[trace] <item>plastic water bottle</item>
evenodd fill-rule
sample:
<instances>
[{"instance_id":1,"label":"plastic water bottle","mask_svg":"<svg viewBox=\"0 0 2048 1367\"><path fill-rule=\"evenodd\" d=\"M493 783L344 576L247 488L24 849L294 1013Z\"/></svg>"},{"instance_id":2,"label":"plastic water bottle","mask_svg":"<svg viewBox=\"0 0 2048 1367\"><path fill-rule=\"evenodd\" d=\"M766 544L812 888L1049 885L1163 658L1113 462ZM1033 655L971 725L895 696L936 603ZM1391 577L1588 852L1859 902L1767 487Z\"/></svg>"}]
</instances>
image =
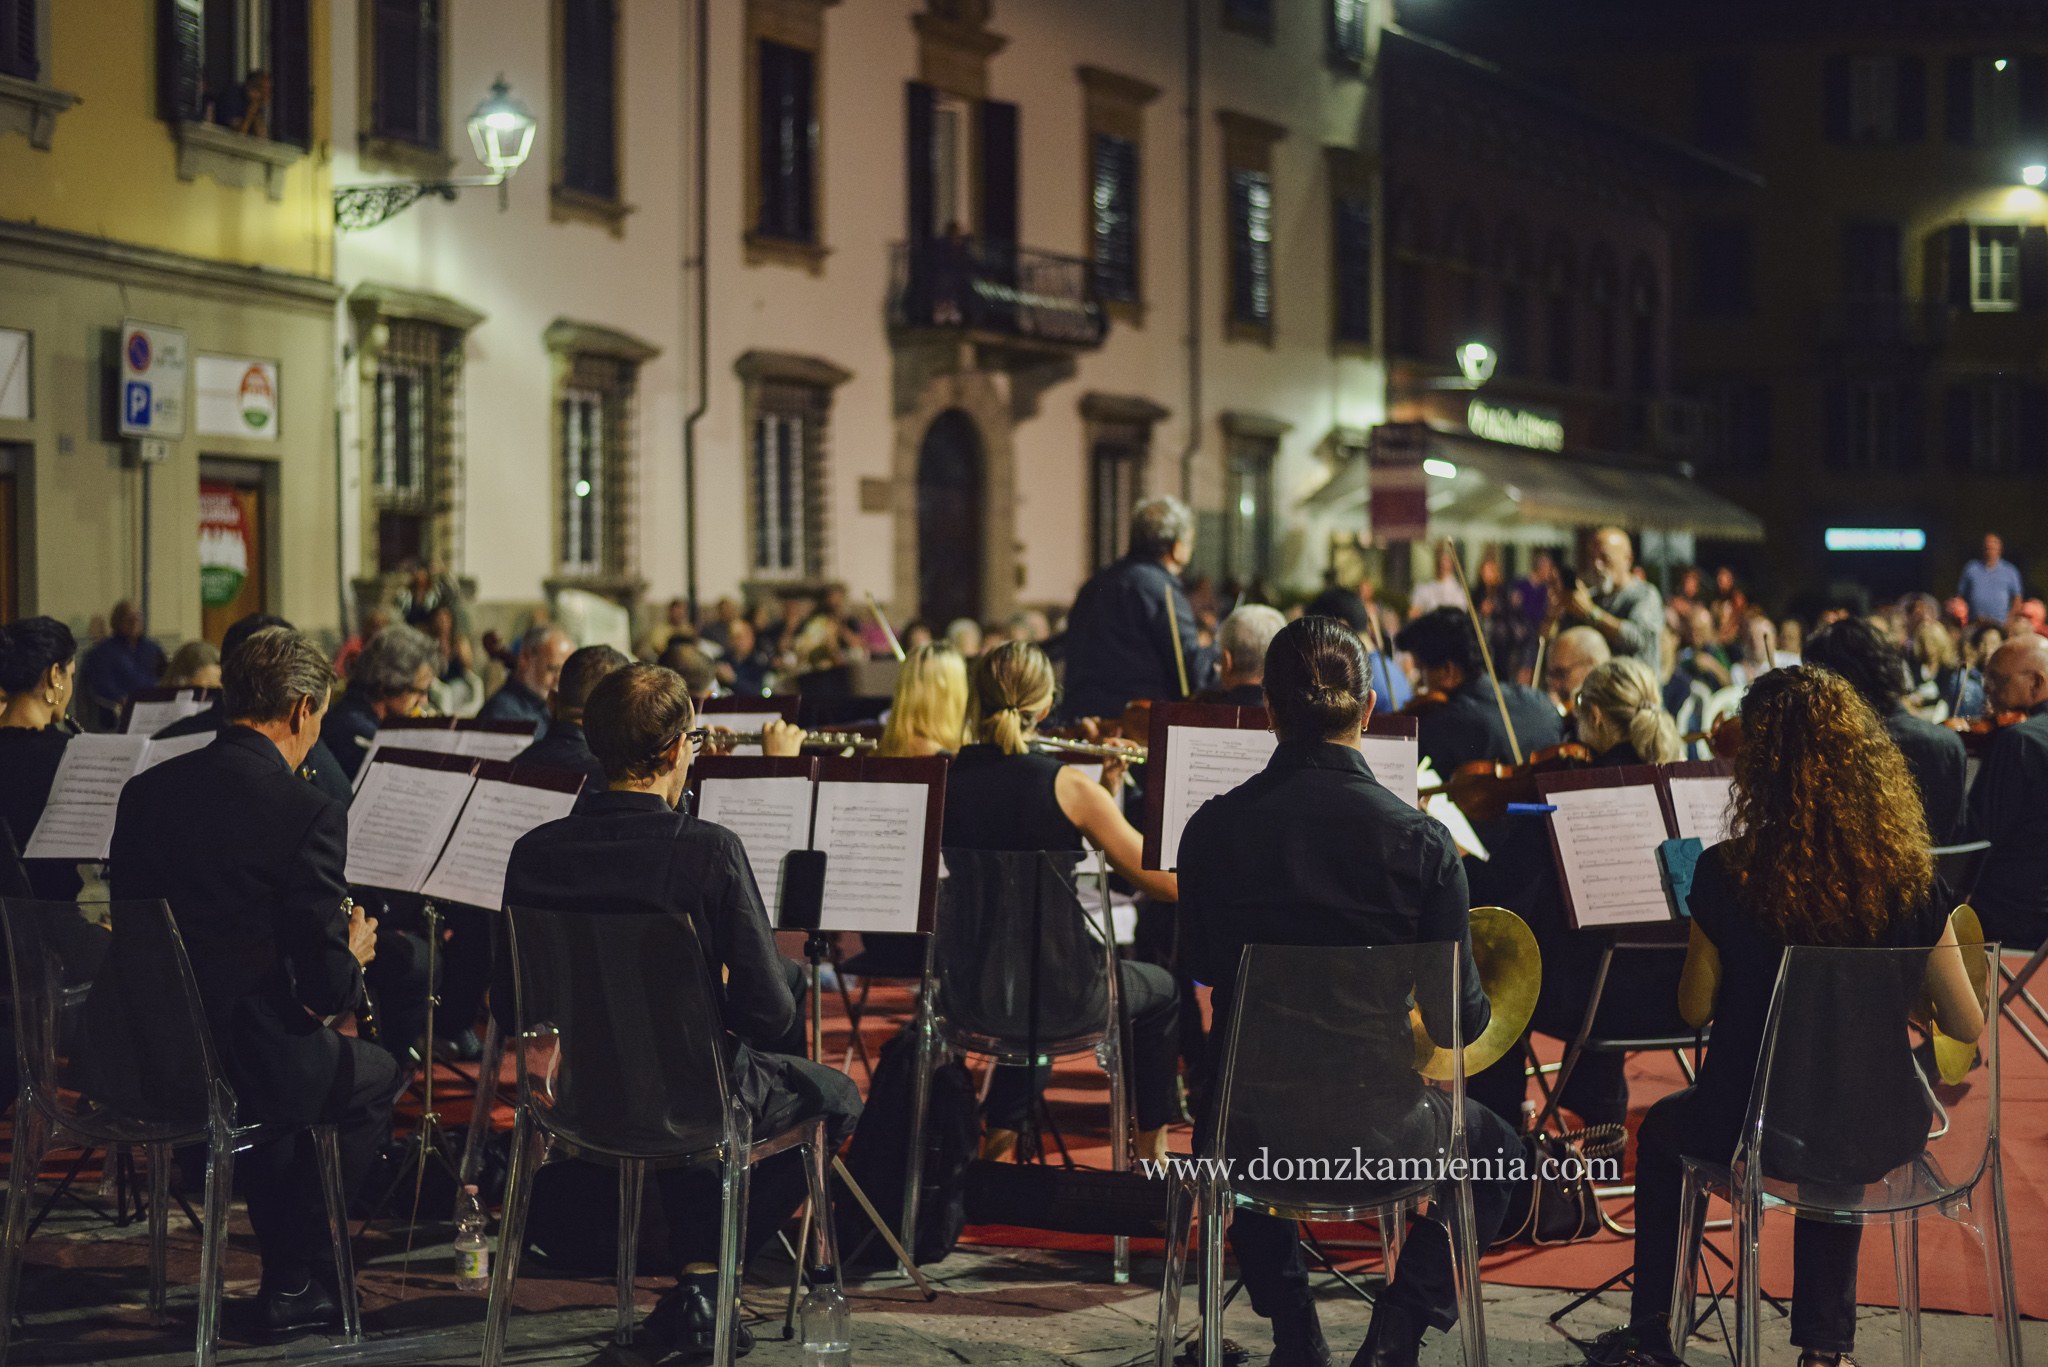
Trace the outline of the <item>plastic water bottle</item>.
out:
<instances>
[{"instance_id":1,"label":"plastic water bottle","mask_svg":"<svg viewBox=\"0 0 2048 1367\"><path fill-rule=\"evenodd\" d=\"M465 1185L458 1197L455 1210L456 1232L454 1243L457 1281L461 1289L473 1291L487 1289L490 1278L490 1247L486 1232L486 1220L477 1185Z\"/></svg>"},{"instance_id":2,"label":"plastic water bottle","mask_svg":"<svg viewBox=\"0 0 2048 1367\"><path fill-rule=\"evenodd\" d=\"M799 1335L804 1367L850 1367L852 1360L850 1337L850 1313L846 1301L839 1291L831 1268L818 1268L810 1277L810 1289L799 1307Z\"/></svg>"}]
</instances>

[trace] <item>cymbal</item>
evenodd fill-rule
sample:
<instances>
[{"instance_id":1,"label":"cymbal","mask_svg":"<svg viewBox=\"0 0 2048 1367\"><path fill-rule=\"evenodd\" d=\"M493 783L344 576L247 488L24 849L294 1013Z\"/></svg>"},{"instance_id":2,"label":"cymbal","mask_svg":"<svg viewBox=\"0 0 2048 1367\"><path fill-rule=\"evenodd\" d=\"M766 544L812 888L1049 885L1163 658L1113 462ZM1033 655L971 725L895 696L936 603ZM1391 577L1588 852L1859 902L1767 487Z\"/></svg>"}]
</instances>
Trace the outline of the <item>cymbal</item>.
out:
<instances>
[{"instance_id":1,"label":"cymbal","mask_svg":"<svg viewBox=\"0 0 2048 1367\"><path fill-rule=\"evenodd\" d=\"M1468 1078L1510 1054L1524 1034L1535 1009L1541 985L1541 957L1533 933L1521 919L1506 908L1474 907L1469 915L1474 960L1492 1009L1489 1024L1464 1050L1464 1072ZM1431 1042L1418 1010L1410 1010L1417 1071L1434 1080L1449 1081L1452 1075L1451 1052Z\"/></svg>"},{"instance_id":2,"label":"cymbal","mask_svg":"<svg viewBox=\"0 0 2048 1367\"><path fill-rule=\"evenodd\" d=\"M1964 903L1953 910L1950 920L1958 945L1965 949L1964 962L1974 993L1981 1004L1989 1004L1988 985L1989 964L1981 951L1975 953L1967 952L1970 946L1983 946L1984 938L1979 919L1971 907ZM1965 1080L1975 1063L1979 1051L1976 1043L1966 1044L1948 1037L1933 1025L1930 1013L1928 1030L1940 1078L1944 1083L1957 1084ZM1985 1028L1993 1028L1994 1021Z\"/></svg>"}]
</instances>

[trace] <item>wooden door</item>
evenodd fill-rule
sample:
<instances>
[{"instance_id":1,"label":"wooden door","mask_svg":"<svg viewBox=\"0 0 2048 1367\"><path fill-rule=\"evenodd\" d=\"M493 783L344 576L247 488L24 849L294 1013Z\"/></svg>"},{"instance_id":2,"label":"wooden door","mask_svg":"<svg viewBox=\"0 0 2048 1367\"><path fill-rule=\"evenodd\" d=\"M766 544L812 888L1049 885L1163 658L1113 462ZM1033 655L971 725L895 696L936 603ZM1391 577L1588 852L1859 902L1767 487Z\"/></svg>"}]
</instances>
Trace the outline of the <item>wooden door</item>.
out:
<instances>
[{"instance_id":1,"label":"wooden door","mask_svg":"<svg viewBox=\"0 0 2048 1367\"><path fill-rule=\"evenodd\" d=\"M979 621L983 602L984 534L985 519L982 445L978 431L968 414L953 408L936 418L920 446L917 485L919 590L920 614L941 635L948 621L963 617Z\"/></svg>"}]
</instances>

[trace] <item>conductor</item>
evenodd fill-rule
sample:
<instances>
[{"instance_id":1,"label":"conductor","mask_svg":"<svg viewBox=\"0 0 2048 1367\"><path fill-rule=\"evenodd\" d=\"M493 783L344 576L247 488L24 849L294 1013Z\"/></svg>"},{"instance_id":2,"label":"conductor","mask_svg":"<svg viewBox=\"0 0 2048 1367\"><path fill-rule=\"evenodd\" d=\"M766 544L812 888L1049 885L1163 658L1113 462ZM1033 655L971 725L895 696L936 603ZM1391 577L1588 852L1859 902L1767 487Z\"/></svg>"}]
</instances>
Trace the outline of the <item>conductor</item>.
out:
<instances>
[{"instance_id":1,"label":"conductor","mask_svg":"<svg viewBox=\"0 0 2048 1367\"><path fill-rule=\"evenodd\" d=\"M1193 515L1181 500L1164 496L1145 500L1132 513L1128 554L1092 577L1080 590L1071 611L1066 639L1066 716L1118 717L1135 700L1180 700L1204 684L1212 653L1198 645L1196 619L1179 577L1193 558Z\"/></svg>"}]
</instances>

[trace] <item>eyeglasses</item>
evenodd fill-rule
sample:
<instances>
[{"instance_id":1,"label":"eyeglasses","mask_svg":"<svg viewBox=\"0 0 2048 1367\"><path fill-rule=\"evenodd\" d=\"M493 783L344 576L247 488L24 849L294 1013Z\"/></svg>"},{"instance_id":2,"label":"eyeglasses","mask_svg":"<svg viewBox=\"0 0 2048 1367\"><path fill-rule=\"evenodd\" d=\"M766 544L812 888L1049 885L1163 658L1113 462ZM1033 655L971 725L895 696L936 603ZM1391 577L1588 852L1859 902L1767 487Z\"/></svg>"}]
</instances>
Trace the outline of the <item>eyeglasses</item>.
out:
<instances>
[{"instance_id":1,"label":"eyeglasses","mask_svg":"<svg viewBox=\"0 0 2048 1367\"><path fill-rule=\"evenodd\" d=\"M694 728L683 733L681 739L687 741L693 753L701 751L708 739L709 733L709 728ZM661 750L666 750L668 746L664 745Z\"/></svg>"}]
</instances>

